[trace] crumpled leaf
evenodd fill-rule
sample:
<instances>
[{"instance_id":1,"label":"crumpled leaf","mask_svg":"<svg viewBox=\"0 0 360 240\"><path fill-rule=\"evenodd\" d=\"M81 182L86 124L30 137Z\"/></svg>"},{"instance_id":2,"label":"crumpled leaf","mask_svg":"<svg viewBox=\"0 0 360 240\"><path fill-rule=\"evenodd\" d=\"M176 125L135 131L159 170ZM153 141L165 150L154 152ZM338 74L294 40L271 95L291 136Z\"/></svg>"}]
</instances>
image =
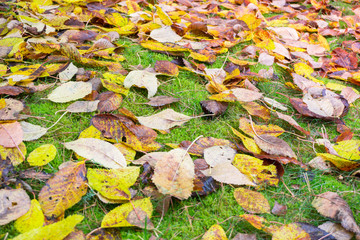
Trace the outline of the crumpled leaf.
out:
<instances>
[{"instance_id":1,"label":"crumpled leaf","mask_svg":"<svg viewBox=\"0 0 360 240\"><path fill-rule=\"evenodd\" d=\"M230 163L226 163L217 164L215 167L204 170L202 172L205 176L209 176L213 177L216 181L228 184L239 185L257 186L246 176L247 175L241 173L237 168Z\"/></svg>"},{"instance_id":2,"label":"crumpled leaf","mask_svg":"<svg viewBox=\"0 0 360 240\"><path fill-rule=\"evenodd\" d=\"M214 224L216 225L212 225L203 236L202 239L205 240L227 240L226 234L222 227L220 225Z\"/></svg>"},{"instance_id":3,"label":"crumpled leaf","mask_svg":"<svg viewBox=\"0 0 360 240\"><path fill-rule=\"evenodd\" d=\"M36 228L26 232L12 239L15 240L25 240L31 239L54 240L60 240L64 239L67 235L73 231L76 225L82 221L84 217L80 215L72 215L65 218L66 219L60 221L40 228Z\"/></svg>"},{"instance_id":4,"label":"crumpled leaf","mask_svg":"<svg viewBox=\"0 0 360 240\"><path fill-rule=\"evenodd\" d=\"M321 214L326 217L332 218L336 221L340 221L342 226L347 230L352 232L359 236L360 234L360 228L357 224L354 219L353 214L347 202L342 199L337 193L331 192L326 192L316 196L311 205Z\"/></svg>"},{"instance_id":5,"label":"crumpled leaf","mask_svg":"<svg viewBox=\"0 0 360 240\"><path fill-rule=\"evenodd\" d=\"M71 81L63 84L54 90L48 95L48 99L53 102L59 103L63 103L73 101L79 99L80 99L91 93L92 89L92 84L89 82L75 82Z\"/></svg>"},{"instance_id":6,"label":"crumpled leaf","mask_svg":"<svg viewBox=\"0 0 360 240\"><path fill-rule=\"evenodd\" d=\"M55 158L57 151L56 147L54 145L50 144L45 144L33 150L29 155L27 159L28 163L29 161L30 166L44 166Z\"/></svg>"},{"instance_id":7,"label":"crumpled leaf","mask_svg":"<svg viewBox=\"0 0 360 240\"><path fill-rule=\"evenodd\" d=\"M150 198L145 198L143 199L135 200L130 203L126 203L119 206L110 211L109 213L105 215L102 221L101 226L102 228L121 227L125 227L134 226L134 224L131 224L127 219L130 213L131 215L135 214L136 216L136 210L139 209L146 213L146 218L143 219L143 221L149 221L152 215L153 207Z\"/></svg>"},{"instance_id":8,"label":"crumpled leaf","mask_svg":"<svg viewBox=\"0 0 360 240\"><path fill-rule=\"evenodd\" d=\"M247 189L243 188L236 188L234 192L234 196L239 205L246 211L250 213L270 213L270 206L268 201L261 193Z\"/></svg>"},{"instance_id":9,"label":"crumpled leaf","mask_svg":"<svg viewBox=\"0 0 360 240\"><path fill-rule=\"evenodd\" d=\"M43 226L45 218L40 205L38 201L36 199L32 199L31 201L31 205L29 211L24 215L19 218L15 221L14 226L18 232L23 233L30 231L30 230L38 228Z\"/></svg>"},{"instance_id":10,"label":"crumpled leaf","mask_svg":"<svg viewBox=\"0 0 360 240\"><path fill-rule=\"evenodd\" d=\"M25 214L29 211L31 204L30 199L25 190L21 189L0 189L0 225L4 225L7 224L12 221L17 219Z\"/></svg>"},{"instance_id":11,"label":"crumpled leaf","mask_svg":"<svg viewBox=\"0 0 360 240\"><path fill-rule=\"evenodd\" d=\"M83 157L93 161L105 167L110 168L121 168L126 166L126 161L123 155L116 147L109 143L105 141L99 139L93 138L81 138L71 142L64 143L64 146L68 149L75 151L79 155Z\"/></svg>"},{"instance_id":12,"label":"crumpled leaf","mask_svg":"<svg viewBox=\"0 0 360 240\"><path fill-rule=\"evenodd\" d=\"M159 83L156 77L157 73L153 73L146 70L136 70L129 72L129 73L126 77L123 84L125 88L129 88L134 85L141 88L146 88L148 91L148 98L152 97L156 94Z\"/></svg>"},{"instance_id":13,"label":"crumpled leaf","mask_svg":"<svg viewBox=\"0 0 360 240\"><path fill-rule=\"evenodd\" d=\"M60 170L55 174L53 178L49 179L46 184L41 190L39 194L39 202L45 215L48 219L52 218L56 218L63 214L65 210L71 207L80 201L82 197L86 194L87 190L86 170L84 161L74 163L72 162Z\"/></svg>"},{"instance_id":14,"label":"crumpled leaf","mask_svg":"<svg viewBox=\"0 0 360 240\"><path fill-rule=\"evenodd\" d=\"M178 126L180 126L193 118L177 112L176 112L172 109L167 109L160 112L159 113L146 117L137 117L140 124L153 129L162 130L168 130L173 127Z\"/></svg>"},{"instance_id":15,"label":"crumpled leaf","mask_svg":"<svg viewBox=\"0 0 360 240\"><path fill-rule=\"evenodd\" d=\"M157 187L159 191L164 194L168 194L182 200L190 197L192 191L194 186L193 181L195 177L194 164L189 154L185 150L181 149L174 149L165 154L163 158L158 159L155 166L154 173L152 180Z\"/></svg>"},{"instance_id":16,"label":"crumpled leaf","mask_svg":"<svg viewBox=\"0 0 360 240\"><path fill-rule=\"evenodd\" d=\"M297 159L297 157L293 151L287 143L283 140L273 136L265 134L257 136L254 137L254 138L257 145L265 152L269 154L284 156Z\"/></svg>"},{"instance_id":17,"label":"crumpled leaf","mask_svg":"<svg viewBox=\"0 0 360 240\"><path fill-rule=\"evenodd\" d=\"M103 196L109 199L116 200L128 200L132 197L129 189L136 181L139 175L140 171L140 167L125 167L127 168L115 169L88 169L87 176L89 183L90 187L99 192Z\"/></svg>"},{"instance_id":18,"label":"crumpled leaf","mask_svg":"<svg viewBox=\"0 0 360 240\"><path fill-rule=\"evenodd\" d=\"M21 121L20 124L23 131L23 141L32 141L38 139L44 135L46 134L48 129L40 126L23 121Z\"/></svg>"}]
</instances>

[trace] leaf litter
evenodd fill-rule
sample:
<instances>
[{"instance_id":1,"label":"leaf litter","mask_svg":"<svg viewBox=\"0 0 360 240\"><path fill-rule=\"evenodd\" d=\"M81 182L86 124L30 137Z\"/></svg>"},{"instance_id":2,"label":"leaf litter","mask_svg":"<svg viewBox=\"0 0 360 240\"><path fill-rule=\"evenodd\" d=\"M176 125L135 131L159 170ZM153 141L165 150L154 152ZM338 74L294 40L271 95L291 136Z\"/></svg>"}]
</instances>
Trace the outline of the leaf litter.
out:
<instances>
[{"instance_id":1,"label":"leaf litter","mask_svg":"<svg viewBox=\"0 0 360 240\"><path fill-rule=\"evenodd\" d=\"M76 0L49 1L41 2L35 0L28 2L14 1L1 4L0 63L0 137L1 203L2 226L15 220L15 227L21 234L12 239L63 239L67 236L84 238L82 231L75 230L75 226L82 221L83 216L77 215L68 216L66 210L79 203L90 187L101 200L116 201L119 205L106 214L101 224L102 228L124 227L155 228L150 219L153 215L152 199L145 198L131 188L141 188L137 180L148 178L151 185L160 196L185 200L197 194L206 195L216 190L216 183L248 186L234 190L234 198L249 213L270 213L270 205L260 192L266 185L277 186L285 171L281 164L293 163L307 169L300 152L294 153L294 145L289 144L283 136L296 130L303 134L304 141L319 142L315 131L299 124L292 116L310 121L315 118L337 127L339 135L324 145L326 151L316 152L317 158L308 164L331 174L334 166L342 171L356 171L360 165L359 139L346 124L348 114L359 99L360 72L358 67L359 37L356 27L359 22L359 6L353 5L353 15L349 15L328 1L229 1L225 2L175 1L93 1L84 3ZM231 141L208 136L166 145L175 149L167 151L156 140L158 134L171 134L169 130L177 127L186 128L189 121L195 118L171 109L184 99L158 95L165 80L176 78L184 71L189 71L204 79L209 97L200 102L203 112L213 120L227 116L236 104L249 114L249 119L239 116L239 131L232 125L230 129L238 138ZM27 154L28 141L40 140L67 112L80 114L95 112L102 113L93 116L89 127L81 132L79 138L62 144L80 161L67 161L51 178L44 176L46 183L31 202L26 192L20 188L31 189L21 178L41 176L36 173L23 171L16 187L10 186L8 176L16 165L23 167L25 158L30 166L52 166L52 161L60 150L50 143L44 144ZM327 226L318 227L302 223L287 223L279 227L255 215L240 215L255 227L271 234L273 239L335 239L348 239L350 235L338 226L334 230ZM45 99L58 104L72 102L55 124L48 128L23 121L31 116L26 106L28 95L57 85ZM316 196L313 205L319 213L341 223L342 227L360 237L360 231L350 207L337 193L326 192ZM173 61L159 60L153 66L125 68L121 62L128 60L121 54L124 47L117 41L125 36L148 50L167 54ZM147 105L160 108L158 113L146 116L137 116L120 106L134 86L147 89ZM281 101L269 97L257 88L258 82L276 81L280 70L288 75L282 87L297 91L297 95ZM226 232L219 224L215 224L203 235L203 239L227 239ZM210 68L218 57L237 45L243 49L225 58L222 68ZM351 36L332 50L330 37ZM276 203L271 213L277 215L286 215L286 207ZM287 129L273 124L273 119L281 119L289 124ZM103 68L108 71L103 73L81 67ZM253 65L266 66L256 74ZM54 79L53 83L41 84L45 78ZM104 236L113 236L108 232L102 232ZM131 164L140 164L144 168L135 167ZM279 16L267 17L270 12ZM194 161L192 156L203 157ZM291 113L290 103L296 111Z\"/></svg>"}]
</instances>

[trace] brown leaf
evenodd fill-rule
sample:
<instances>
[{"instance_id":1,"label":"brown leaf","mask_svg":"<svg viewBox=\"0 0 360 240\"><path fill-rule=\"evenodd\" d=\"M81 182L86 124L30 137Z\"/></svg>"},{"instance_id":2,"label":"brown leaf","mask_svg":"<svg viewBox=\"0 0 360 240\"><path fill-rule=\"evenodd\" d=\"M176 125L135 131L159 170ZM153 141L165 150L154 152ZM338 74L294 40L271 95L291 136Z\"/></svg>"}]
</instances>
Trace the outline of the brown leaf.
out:
<instances>
[{"instance_id":1,"label":"brown leaf","mask_svg":"<svg viewBox=\"0 0 360 240\"><path fill-rule=\"evenodd\" d=\"M336 221L340 221L342 226L347 230L352 232L359 236L360 234L360 227L356 223L354 219L353 214L347 202L342 199L337 193L331 192L326 192L316 196L311 205L316 208L319 213L326 217L332 218Z\"/></svg>"},{"instance_id":2,"label":"brown leaf","mask_svg":"<svg viewBox=\"0 0 360 240\"><path fill-rule=\"evenodd\" d=\"M71 207L81 200L82 196L86 195L87 189L86 170L84 161L81 162L73 163L61 169L56 173L54 177L48 180L46 184L41 190L39 194L39 202L43 210L44 214L48 219L60 217L65 211L65 210Z\"/></svg>"},{"instance_id":3,"label":"brown leaf","mask_svg":"<svg viewBox=\"0 0 360 240\"><path fill-rule=\"evenodd\" d=\"M257 238L256 239L256 234L247 234L239 233L233 238L231 239L234 240L256 240Z\"/></svg>"},{"instance_id":4,"label":"brown leaf","mask_svg":"<svg viewBox=\"0 0 360 240\"><path fill-rule=\"evenodd\" d=\"M310 135L310 132L305 130L306 129L304 129L290 116L283 114L284 113L275 112L278 117L283 120L287 122L295 128L300 131L306 135Z\"/></svg>"},{"instance_id":5,"label":"brown leaf","mask_svg":"<svg viewBox=\"0 0 360 240\"><path fill-rule=\"evenodd\" d=\"M180 98L176 98L169 96L158 96L150 98L149 99L150 101L144 104L146 104L154 107L158 107L170 104L175 102L179 102L180 100Z\"/></svg>"},{"instance_id":6,"label":"brown leaf","mask_svg":"<svg viewBox=\"0 0 360 240\"><path fill-rule=\"evenodd\" d=\"M4 225L20 217L29 211L31 203L30 204L30 199L25 190L21 189L10 189L12 190L5 189L1 189L0 192L0 225Z\"/></svg>"},{"instance_id":7,"label":"brown leaf","mask_svg":"<svg viewBox=\"0 0 360 240\"><path fill-rule=\"evenodd\" d=\"M123 99L121 95L110 91L106 91L108 92L104 92L98 95L96 99L100 101L98 105L98 110L101 112L110 112L116 110L120 107L121 104Z\"/></svg>"},{"instance_id":8,"label":"brown leaf","mask_svg":"<svg viewBox=\"0 0 360 240\"><path fill-rule=\"evenodd\" d=\"M343 88L340 94L348 101L349 105L350 104L354 102L359 98L360 98L360 95L355 92L353 88L349 87L345 87L344 90Z\"/></svg>"},{"instance_id":9,"label":"brown leaf","mask_svg":"<svg viewBox=\"0 0 360 240\"><path fill-rule=\"evenodd\" d=\"M207 114L213 114L213 116L217 116L221 115L226 111L228 104L229 103L224 102L220 102L212 100L207 100L205 101L201 101L200 104L204 113Z\"/></svg>"},{"instance_id":10,"label":"brown leaf","mask_svg":"<svg viewBox=\"0 0 360 240\"><path fill-rule=\"evenodd\" d=\"M4 94L14 96L16 96L24 92L25 91L22 87L14 86L4 86L0 87L0 95Z\"/></svg>"},{"instance_id":11,"label":"brown leaf","mask_svg":"<svg viewBox=\"0 0 360 240\"><path fill-rule=\"evenodd\" d=\"M169 61L164 61L165 60L161 61L156 61L154 68L156 72L167 75L172 76L178 76L179 72L178 66L175 64Z\"/></svg>"},{"instance_id":12,"label":"brown leaf","mask_svg":"<svg viewBox=\"0 0 360 240\"><path fill-rule=\"evenodd\" d=\"M195 144L191 144L193 143L189 141L182 141L179 145L179 147L185 150L187 150L189 146L191 148L187 151L191 154L194 154L200 156L204 155L204 150L207 148L214 146L229 146L233 148L234 149L236 149L236 147L233 143L228 140L223 139L219 139L211 137L202 137L195 142Z\"/></svg>"},{"instance_id":13,"label":"brown leaf","mask_svg":"<svg viewBox=\"0 0 360 240\"><path fill-rule=\"evenodd\" d=\"M154 229L154 226L149 217L147 213L140 208L134 208L128 215L126 218L126 219L129 223L133 225L144 229L148 229L150 230Z\"/></svg>"},{"instance_id":14,"label":"brown leaf","mask_svg":"<svg viewBox=\"0 0 360 240\"><path fill-rule=\"evenodd\" d=\"M279 216L286 215L287 211L287 207L288 206L284 205L279 204L276 200L273 208L271 211L272 214Z\"/></svg>"},{"instance_id":15,"label":"brown leaf","mask_svg":"<svg viewBox=\"0 0 360 240\"><path fill-rule=\"evenodd\" d=\"M331 233L331 235L335 237L336 240L351 240L354 234L351 232L346 230L339 224L328 221L318 226L318 228L319 228L329 233Z\"/></svg>"},{"instance_id":16,"label":"brown leaf","mask_svg":"<svg viewBox=\"0 0 360 240\"><path fill-rule=\"evenodd\" d=\"M267 125L256 125L255 123L251 123L247 118L243 117L242 116L239 120L239 129L241 130L248 135L252 137L256 136L255 135L254 130L256 131L256 134L260 135L264 134L271 135L276 137L280 135L286 131L280 127L276 125L271 124Z\"/></svg>"},{"instance_id":17,"label":"brown leaf","mask_svg":"<svg viewBox=\"0 0 360 240\"><path fill-rule=\"evenodd\" d=\"M6 106L4 108L0 109L0 121L17 120L21 119L20 118L20 115L19 117L20 112L24 110L24 105L21 101L9 98L10 99L5 99Z\"/></svg>"},{"instance_id":18,"label":"brown leaf","mask_svg":"<svg viewBox=\"0 0 360 240\"><path fill-rule=\"evenodd\" d=\"M259 117L266 121L270 120L270 111L266 108L262 106L255 102L241 102L241 106L251 115Z\"/></svg>"},{"instance_id":19,"label":"brown leaf","mask_svg":"<svg viewBox=\"0 0 360 240\"><path fill-rule=\"evenodd\" d=\"M263 135L255 136L254 139L257 145L265 152L269 154L284 156L297 159L296 155L295 154L288 144L283 140L273 136L264 134Z\"/></svg>"}]
</instances>

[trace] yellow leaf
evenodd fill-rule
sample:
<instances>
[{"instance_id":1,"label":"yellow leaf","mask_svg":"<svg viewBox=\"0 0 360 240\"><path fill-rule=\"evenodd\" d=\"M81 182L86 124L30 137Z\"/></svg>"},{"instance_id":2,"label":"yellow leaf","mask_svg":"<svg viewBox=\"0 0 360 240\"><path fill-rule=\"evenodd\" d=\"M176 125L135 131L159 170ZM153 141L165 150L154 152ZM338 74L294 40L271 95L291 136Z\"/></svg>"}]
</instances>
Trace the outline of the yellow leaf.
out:
<instances>
[{"instance_id":1,"label":"yellow leaf","mask_svg":"<svg viewBox=\"0 0 360 240\"><path fill-rule=\"evenodd\" d=\"M115 143L114 146L119 149L122 154L123 154L125 158L127 163L129 163L134 160L136 153L136 151L132 148L128 146L123 143L119 142L120 143Z\"/></svg>"},{"instance_id":2,"label":"yellow leaf","mask_svg":"<svg viewBox=\"0 0 360 240\"><path fill-rule=\"evenodd\" d=\"M39 194L39 202L43 210L44 214L47 218L56 218L64 214L65 210L71 207L81 200L82 196L86 195L87 189L86 172L85 163L83 160L82 162L72 163L61 169L56 173L54 177L50 178L46 183L46 184L41 190Z\"/></svg>"},{"instance_id":3,"label":"yellow leaf","mask_svg":"<svg viewBox=\"0 0 360 240\"><path fill-rule=\"evenodd\" d=\"M36 64L38 65L33 65L22 68L6 77L7 80L8 78L9 84L10 85L14 85L19 82L30 82L41 76L42 73L46 71L46 67L45 67L42 65Z\"/></svg>"},{"instance_id":4,"label":"yellow leaf","mask_svg":"<svg viewBox=\"0 0 360 240\"><path fill-rule=\"evenodd\" d=\"M126 203L117 207L112 210L107 214L105 216L102 221L101 226L102 228L119 227L123 227L136 226L133 224L129 223L128 218L128 216L133 212L137 213L135 212L139 209L143 210L141 211L145 213L146 213L147 218L145 219L150 219L152 215L153 207L150 198L146 198L142 199L136 200L130 203Z\"/></svg>"},{"instance_id":5,"label":"yellow leaf","mask_svg":"<svg viewBox=\"0 0 360 240\"><path fill-rule=\"evenodd\" d=\"M0 98L0 110L4 108L5 108L6 104L6 103L4 98Z\"/></svg>"},{"instance_id":6,"label":"yellow leaf","mask_svg":"<svg viewBox=\"0 0 360 240\"><path fill-rule=\"evenodd\" d=\"M271 124L267 125L257 125L254 123L252 123L252 127L249 120L243 117L239 119L239 129L241 130L248 135L252 137L255 137L254 129L258 135L266 134L277 137L278 136L279 136L286 131L280 127L276 125Z\"/></svg>"},{"instance_id":7,"label":"yellow leaf","mask_svg":"<svg viewBox=\"0 0 360 240\"><path fill-rule=\"evenodd\" d=\"M46 144L37 148L30 153L27 159L28 163L29 161L30 166L41 166L45 165L54 159L56 155L57 151L55 146L51 144Z\"/></svg>"},{"instance_id":8,"label":"yellow leaf","mask_svg":"<svg viewBox=\"0 0 360 240\"><path fill-rule=\"evenodd\" d=\"M173 23L171 19L168 14L164 11L163 10L160 6L156 5L155 6L157 11L156 12L161 20L163 24L167 25L168 26L172 25Z\"/></svg>"},{"instance_id":9,"label":"yellow leaf","mask_svg":"<svg viewBox=\"0 0 360 240\"><path fill-rule=\"evenodd\" d=\"M270 116L271 117L269 109L265 108L265 107L255 102L242 102L241 105L250 115L256 116L261 118L266 121L270 120Z\"/></svg>"},{"instance_id":10,"label":"yellow leaf","mask_svg":"<svg viewBox=\"0 0 360 240\"><path fill-rule=\"evenodd\" d=\"M8 55L9 58L14 56L14 54L20 50L22 43L25 43L23 38L14 37L10 37L8 38L4 38L0 40L0 46L3 47L13 47Z\"/></svg>"},{"instance_id":11,"label":"yellow leaf","mask_svg":"<svg viewBox=\"0 0 360 240\"><path fill-rule=\"evenodd\" d=\"M80 215L72 215L61 221L52 224L39 228L33 229L22 234L12 239L13 240L30 240L28 239L37 240L61 240L63 239L74 230L75 226L82 221L84 217Z\"/></svg>"},{"instance_id":12,"label":"yellow leaf","mask_svg":"<svg viewBox=\"0 0 360 240\"><path fill-rule=\"evenodd\" d=\"M237 65L244 66L250 65L254 65L258 64L256 62L252 62L245 60L241 60L234 58L230 56L229 59L231 62Z\"/></svg>"},{"instance_id":13,"label":"yellow leaf","mask_svg":"<svg viewBox=\"0 0 360 240\"><path fill-rule=\"evenodd\" d=\"M203 62L207 62L212 63L216 61L216 56L212 54L204 54L192 51L191 50L190 57L191 57L195 59L196 60Z\"/></svg>"},{"instance_id":14,"label":"yellow leaf","mask_svg":"<svg viewBox=\"0 0 360 240\"><path fill-rule=\"evenodd\" d=\"M181 46L174 43L161 43L156 41L150 40L143 42L141 44L142 47L155 51L179 51L181 52L188 51L190 50L186 48Z\"/></svg>"},{"instance_id":15,"label":"yellow leaf","mask_svg":"<svg viewBox=\"0 0 360 240\"><path fill-rule=\"evenodd\" d=\"M306 232L299 226L295 223L291 223L291 224L284 225L280 227L280 228L273 232L272 231L273 237L272 235L272 240L311 240L311 239L310 235Z\"/></svg>"},{"instance_id":16,"label":"yellow leaf","mask_svg":"<svg viewBox=\"0 0 360 240\"><path fill-rule=\"evenodd\" d=\"M346 159L345 158L330 154L326 153L318 153L317 156L319 156L323 158L324 160L329 161L335 165L335 166L341 170L346 171L350 171L360 166L360 163Z\"/></svg>"},{"instance_id":17,"label":"yellow leaf","mask_svg":"<svg viewBox=\"0 0 360 240\"><path fill-rule=\"evenodd\" d=\"M244 210L250 213L270 213L270 206L268 201L261 193L247 189L243 188L236 188L234 192L234 196L239 205L244 208Z\"/></svg>"},{"instance_id":18,"label":"yellow leaf","mask_svg":"<svg viewBox=\"0 0 360 240\"><path fill-rule=\"evenodd\" d=\"M322 47L329 51L330 51L330 47L328 42L326 38L319 34L317 36L319 42Z\"/></svg>"},{"instance_id":19,"label":"yellow leaf","mask_svg":"<svg viewBox=\"0 0 360 240\"><path fill-rule=\"evenodd\" d=\"M245 22L249 28L251 32L252 31L256 29L256 28L260 26L261 22L261 19L258 18L254 15L256 14L245 14L238 20L241 20Z\"/></svg>"},{"instance_id":20,"label":"yellow leaf","mask_svg":"<svg viewBox=\"0 0 360 240\"><path fill-rule=\"evenodd\" d=\"M87 177L89 182L90 187L98 191L102 195L107 198L113 200L127 200L131 199L131 195L129 189L136 181L139 175L140 171L140 167L127 167L120 169L88 169Z\"/></svg>"},{"instance_id":21,"label":"yellow leaf","mask_svg":"<svg viewBox=\"0 0 360 240\"><path fill-rule=\"evenodd\" d=\"M208 230L203 236L202 239L205 240L227 240L226 234L222 227L220 225L214 224L216 225L211 226Z\"/></svg>"},{"instance_id":22,"label":"yellow leaf","mask_svg":"<svg viewBox=\"0 0 360 240\"><path fill-rule=\"evenodd\" d=\"M341 157L351 160L360 160L360 140L346 140L348 141L344 141L338 142L333 146L336 151Z\"/></svg>"},{"instance_id":23,"label":"yellow leaf","mask_svg":"<svg viewBox=\"0 0 360 240\"><path fill-rule=\"evenodd\" d=\"M7 70L7 66L3 64L0 64L0 77L4 76L6 74Z\"/></svg>"},{"instance_id":24,"label":"yellow leaf","mask_svg":"<svg viewBox=\"0 0 360 240\"><path fill-rule=\"evenodd\" d=\"M301 63L297 63L294 65L294 69L295 73L299 74L299 75L307 77L311 77L311 75L314 71L315 70L308 65L304 63L300 62Z\"/></svg>"},{"instance_id":25,"label":"yellow leaf","mask_svg":"<svg viewBox=\"0 0 360 240\"><path fill-rule=\"evenodd\" d=\"M44 222L44 215L41 209L41 207L39 203L36 199L32 199L34 200L31 200L31 205L29 211L24 215L19 218L15 221L14 226L19 233L24 233L29 231L43 226Z\"/></svg>"},{"instance_id":26,"label":"yellow leaf","mask_svg":"<svg viewBox=\"0 0 360 240\"><path fill-rule=\"evenodd\" d=\"M265 183L274 186L278 185L279 181L279 177L278 179L277 174L276 166L274 165L263 165L263 161L257 158L253 157L249 155L241 154L236 154L234 159L232 163L239 171L246 175L253 181L258 184Z\"/></svg>"},{"instance_id":27,"label":"yellow leaf","mask_svg":"<svg viewBox=\"0 0 360 240\"><path fill-rule=\"evenodd\" d=\"M256 215L248 214L244 214L239 216L249 222L252 226L260 230L262 230L268 233L271 233L276 231L279 227L272 225L264 218Z\"/></svg>"},{"instance_id":28,"label":"yellow leaf","mask_svg":"<svg viewBox=\"0 0 360 240\"><path fill-rule=\"evenodd\" d=\"M80 133L79 138L95 138L105 140L102 137L102 136L101 132L92 125L89 126L89 127L85 129Z\"/></svg>"},{"instance_id":29,"label":"yellow leaf","mask_svg":"<svg viewBox=\"0 0 360 240\"><path fill-rule=\"evenodd\" d=\"M18 145L18 146L21 151L21 154L19 151L17 147L11 148L6 148L0 145L0 155L2 159L4 159L9 158L14 166L16 166L23 162L25 160L24 157L26 156L27 152L25 144L23 142Z\"/></svg>"},{"instance_id":30,"label":"yellow leaf","mask_svg":"<svg viewBox=\"0 0 360 240\"><path fill-rule=\"evenodd\" d=\"M103 78L101 80L105 88L116 93L127 95L129 91L129 89L125 88L123 85L125 78L126 77L120 74L115 74L107 72L103 74Z\"/></svg>"},{"instance_id":31,"label":"yellow leaf","mask_svg":"<svg viewBox=\"0 0 360 240\"><path fill-rule=\"evenodd\" d=\"M255 140L251 138L249 138L239 132L235 129L231 127L232 130L234 134L240 138L244 145L246 149L247 149L251 152L256 154L260 154L262 151L257 145L255 142Z\"/></svg>"}]
</instances>

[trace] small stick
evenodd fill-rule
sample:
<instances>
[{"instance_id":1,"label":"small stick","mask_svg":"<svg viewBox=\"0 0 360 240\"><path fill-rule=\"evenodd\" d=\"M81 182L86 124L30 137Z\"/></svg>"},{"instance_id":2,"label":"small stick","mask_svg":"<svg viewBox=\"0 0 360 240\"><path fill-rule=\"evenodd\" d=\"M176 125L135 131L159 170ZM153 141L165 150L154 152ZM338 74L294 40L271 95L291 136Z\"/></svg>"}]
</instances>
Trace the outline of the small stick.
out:
<instances>
[{"instance_id":1,"label":"small stick","mask_svg":"<svg viewBox=\"0 0 360 240\"><path fill-rule=\"evenodd\" d=\"M281 180L287 190L289 191L293 198L296 198L293 192L288 188L283 179L282 177Z\"/></svg>"},{"instance_id":2,"label":"small stick","mask_svg":"<svg viewBox=\"0 0 360 240\"><path fill-rule=\"evenodd\" d=\"M274 145L274 143L268 141L259 136L255 130L255 128L254 128L252 119L251 115L249 115L250 121L250 122L252 129L257 137L266 142L270 144Z\"/></svg>"}]
</instances>

